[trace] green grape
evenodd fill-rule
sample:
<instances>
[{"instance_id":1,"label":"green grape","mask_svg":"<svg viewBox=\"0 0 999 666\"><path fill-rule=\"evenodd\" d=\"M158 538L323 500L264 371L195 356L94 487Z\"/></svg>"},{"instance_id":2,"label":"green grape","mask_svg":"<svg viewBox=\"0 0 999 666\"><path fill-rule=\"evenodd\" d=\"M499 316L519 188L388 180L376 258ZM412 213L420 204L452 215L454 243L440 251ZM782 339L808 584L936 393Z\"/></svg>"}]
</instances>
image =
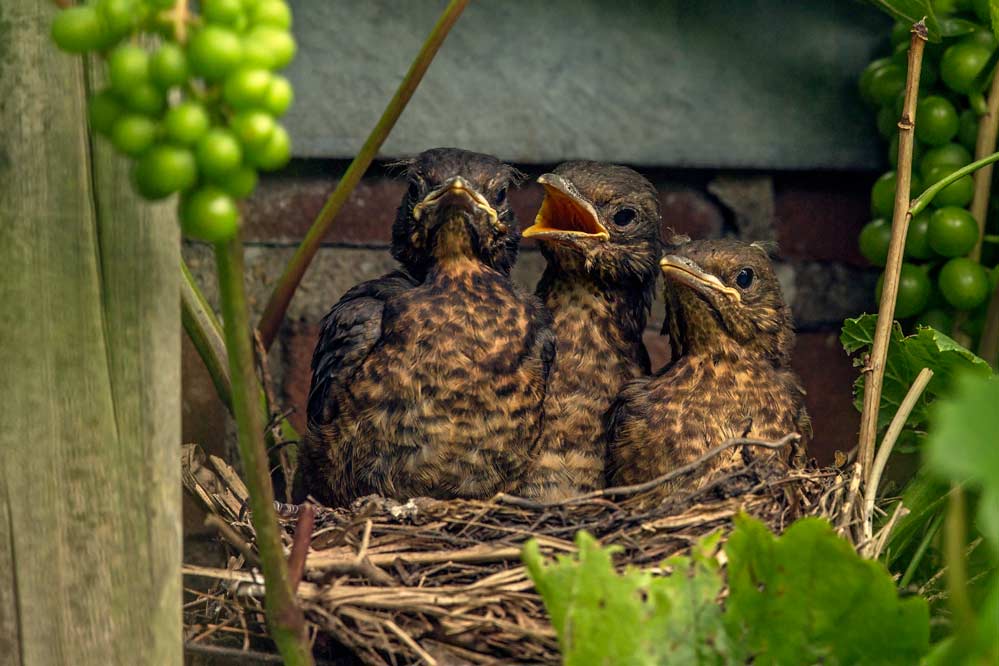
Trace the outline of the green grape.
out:
<instances>
[{"instance_id":1,"label":"green grape","mask_svg":"<svg viewBox=\"0 0 999 666\"><path fill-rule=\"evenodd\" d=\"M930 149L925 153L920 161L920 173L928 186L937 180L930 177L936 167L945 166L950 166L952 171L970 163L972 158L971 153L960 144L952 143Z\"/></svg>"},{"instance_id":2,"label":"green grape","mask_svg":"<svg viewBox=\"0 0 999 666\"><path fill-rule=\"evenodd\" d=\"M106 35L109 40L117 41L130 34L144 17L144 8L138 0L98 0L97 10L106 31Z\"/></svg>"},{"instance_id":3,"label":"green grape","mask_svg":"<svg viewBox=\"0 0 999 666\"><path fill-rule=\"evenodd\" d=\"M895 310L895 318L904 319L920 314L926 307L929 301L932 289L931 283L924 270L917 266L907 263L902 263L900 271ZM876 285L876 299L880 301L883 284L884 273L881 274Z\"/></svg>"},{"instance_id":4,"label":"green grape","mask_svg":"<svg viewBox=\"0 0 999 666\"><path fill-rule=\"evenodd\" d=\"M290 10L285 2L278 0L265 0L256 5L252 11L250 17L251 22L255 25L270 25L285 30L290 29L292 22L292 18Z\"/></svg>"},{"instance_id":5,"label":"green grape","mask_svg":"<svg viewBox=\"0 0 999 666\"><path fill-rule=\"evenodd\" d=\"M227 77L223 86L223 97L231 106L238 110L262 106L265 100L272 82L272 76L269 70L260 68L242 68L234 72Z\"/></svg>"},{"instance_id":6,"label":"green grape","mask_svg":"<svg viewBox=\"0 0 999 666\"><path fill-rule=\"evenodd\" d=\"M972 310L982 304L988 298L989 286L989 279L984 269L980 264L964 257L957 257L949 260L941 269L938 278L939 288L945 300L958 310Z\"/></svg>"},{"instance_id":7,"label":"green grape","mask_svg":"<svg viewBox=\"0 0 999 666\"><path fill-rule=\"evenodd\" d=\"M123 107L114 94L107 89L90 96L88 103L88 118L91 125L98 133L109 136L116 121L124 111Z\"/></svg>"},{"instance_id":8,"label":"green grape","mask_svg":"<svg viewBox=\"0 0 999 666\"><path fill-rule=\"evenodd\" d=\"M976 92L978 78L991 56L991 50L974 41L963 41L946 48L941 63L940 75L944 82L948 87L956 92L965 94Z\"/></svg>"},{"instance_id":9,"label":"green grape","mask_svg":"<svg viewBox=\"0 0 999 666\"><path fill-rule=\"evenodd\" d=\"M938 254L945 257L956 257L966 254L974 247L978 240L978 225L971 213L961 207L943 207L932 214L927 231L927 240L930 247Z\"/></svg>"},{"instance_id":10,"label":"green grape","mask_svg":"<svg viewBox=\"0 0 999 666\"><path fill-rule=\"evenodd\" d=\"M254 166L266 171L273 171L281 168L287 164L291 155L291 145L290 138L284 127L278 124L274 128L268 140L264 145L254 148L248 152L249 159Z\"/></svg>"},{"instance_id":11,"label":"green grape","mask_svg":"<svg viewBox=\"0 0 999 666\"><path fill-rule=\"evenodd\" d=\"M184 84L187 80L189 75L186 55L180 46L172 42L166 42L152 56L150 60L150 75L154 83L164 90Z\"/></svg>"},{"instance_id":12,"label":"green grape","mask_svg":"<svg viewBox=\"0 0 999 666\"><path fill-rule=\"evenodd\" d=\"M229 175L240 167L243 157L243 151L239 141L231 131L221 128L211 128L201 139L198 143L196 155L199 169L207 178L218 179Z\"/></svg>"},{"instance_id":13,"label":"green grape","mask_svg":"<svg viewBox=\"0 0 999 666\"><path fill-rule=\"evenodd\" d=\"M164 121L164 126L168 138L182 145L188 145L195 144L208 130L210 126L210 119L207 111L199 102L187 101L169 109L166 114Z\"/></svg>"},{"instance_id":14,"label":"green grape","mask_svg":"<svg viewBox=\"0 0 999 666\"><path fill-rule=\"evenodd\" d=\"M293 36L286 31L267 25L261 25L253 28L244 36L243 41L245 64L273 70L281 69L289 64L294 57L297 48Z\"/></svg>"},{"instance_id":15,"label":"green grape","mask_svg":"<svg viewBox=\"0 0 999 666\"><path fill-rule=\"evenodd\" d=\"M257 172L251 167L241 167L228 175L218 183L220 187L232 196L238 198L243 198L251 194L255 188L258 181Z\"/></svg>"},{"instance_id":16,"label":"green grape","mask_svg":"<svg viewBox=\"0 0 999 666\"><path fill-rule=\"evenodd\" d=\"M952 315L943 309L935 308L927 310L917 318L916 325L932 328L945 334L950 335L952 332L954 324L954 319Z\"/></svg>"},{"instance_id":17,"label":"green grape","mask_svg":"<svg viewBox=\"0 0 999 666\"><path fill-rule=\"evenodd\" d=\"M210 80L219 80L238 66L244 55L240 39L235 33L225 28L209 25L195 33L191 38L188 45L188 58L191 69L196 73Z\"/></svg>"},{"instance_id":18,"label":"green grape","mask_svg":"<svg viewBox=\"0 0 999 666\"><path fill-rule=\"evenodd\" d=\"M891 235L891 226L883 217L867 223L861 230L858 241L861 255L873 265L884 267L888 253Z\"/></svg>"},{"instance_id":19,"label":"green grape","mask_svg":"<svg viewBox=\"0 0 999 666\"><path fill-rule=\"evenodd\" d=\"M137 87L148 82L149 74L149 57L145 50L140 47L129 44L124 44L114 49L108 57L108 71L111 88L119 95L126 96Z\"/></svg>"},{"instance_id":20,"label":"green grape","mask_svg":"<svg viewBox=\"0 0 999 666\"><path fill-rule=\"evenodd\" d=\"M197 179L197 170L194 155L186 148L164 144L154 146L144 154L135 165L133 175L136 187L140 194L149 199L162 199L176 192L185 190L193 186Z\"/></svg>"},{"instance_id":21,"label":"green grape","mask_svg":"<svg viewBox=\"0 0 999 666\"><path fill-rule=\"evenodd\" d=\"M959 128L957 136L959 143L970 151L974 150L977 142L978 124L979 118L972 109L966 109L959 115Z\"/></svg>"},{"instance_id":22,"label":"green grape","mask_svg":"<svg viewBox=\"0 0 999 666\"><path fill-rule=\"evenodd\" d=\"M129 90L124 96L124 101L129 108L137 112L149 115L157 115L163 110L166 100L162 91L151 83L143 83Z\"/></svg>"},{"instance_id":23,"label":"green grape","mask_svg":"<svg viewBox=\"0 0 999 666\"><path fill-rule=\"evenodd\" d=\"M94 7L85 5L61 10L55 17L52 24L51 33L53 39L57 46L64 51L72 53L84 53L98 48L103 42L105 38L104 28L100 16Z\"/></svg>"},{"instance_id":24,"label":"green grape","mask_svg":"<svg viewBox=\"0 0 999 666\"><path fill-rule=\"evenodd\" d=\"M237 26L244 19L245 19L241 0L202 0L202 17L209 23L227 26Z\"/></svg>"},{"instance_id":25,"label":"green grape","mask_svg":"<svg viewBox=\"0 0 999 666\"><path fill-rule=\"evenodd\" d=\"M948 143L957 134L959 127L959 121L957 113L953 105L945 98L941 96L929 96L919 102L917 108L915 134L917 139L929 145L936 146Z\"/></svg>"},{"instance_id":26,"label":"green grape","mask_svg":"<svg viewBox=\"0 0 999 666\"><path fill-rule=\"evenodd\" d=\"M228 240L235 236L238 228L239 216L235 202L230 195L219 188L211 186L205 186L196 190L182 199L180 207L180 218L184 235L215 243Z\"/></svg>"},{"instance_id":27,"label":"green grape","mask_svg":"<svg viewBox=\"0 0 999 666\"><path fill-rule=\"evenodd\" d=\"M155 122L147 116L136 114L125 114L118 119L113 128L111 136L112 143L116 149L127 155L135 157L140 155L150 148L156 140L157 127Z\"/></svg>"},{"instance_id":28,"label":"green grape","mask_svg":"<svg viewBox=\"0 0 999 666\"><path fill-rule=\"evenodd\" d=\"M930 221L932 215L930 211L924 210L914 217L911 221L906 235L905 248L905 255L910 258L920 260L926 260L930 259L935 255L929 243L928 236L928 232Z\"/></svg>"},{"instance_id":29,"label":"green grape","mask_svg":"<svg viewBox=\"0 0 999 666\"><path fill-rule=\"evenodd\" d=\"M933 201L937 205L943 207L963 207L968 205L973 197L974 189L974 183L971 175L966 175L961 177L937 193Z\"/></svg>"},{"instance_id":30,"label":"green grape","mask_svg":"<svg viewBox=\"0 0 999 666\"><path fill-rule=\"evenodd\" d=\"M239 112L231 119L230 125L244 147L248 149L263 147L268 142L276 124L273 116L265 112L257 110Z\"/></svg>"},{"instance_id":31,"label":"green grape","mask_svg":"<svg viewBox=\"0 0 999 666\"><path fill-rule=\"evenodd\" d=\"M879 133L885 138L889 139L898 134L898 116L896 115L892 106L884 106L879 109L876 119L876 123Z\"/></svg>"},{"instance_id":32,"label":"green grape","mask_svg":"<svg viewBox=\"0 0 999 666\"><path fill-rule=\"evenodd\" d=\"M271 83L264 99L263 108L275 116L280 117L286 112L293 102L294 98L293 89L290 82L285 77L278 75L273 75Z\"/></svg>"}]
</instances>

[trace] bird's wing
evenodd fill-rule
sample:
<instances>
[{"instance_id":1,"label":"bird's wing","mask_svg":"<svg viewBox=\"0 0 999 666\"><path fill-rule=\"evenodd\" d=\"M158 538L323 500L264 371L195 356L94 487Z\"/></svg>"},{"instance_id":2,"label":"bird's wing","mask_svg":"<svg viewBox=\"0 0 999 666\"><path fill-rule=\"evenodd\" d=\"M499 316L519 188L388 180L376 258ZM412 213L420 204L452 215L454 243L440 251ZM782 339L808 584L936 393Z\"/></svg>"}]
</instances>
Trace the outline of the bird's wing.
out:
<instances>
[{"instance_id":1,"label":"bird's wing","mask_svg":"<svg viewBox=\"0 0 999 666\"><path fill-rule=\"evenodd\" d=\"M347 292L321 321L319 337L312 359L312 377L307 410L309 423L319 425L329 421L333 415L326 412L332 387L346 385L357 369L380 338L383 311L386 300L416 285L416 280L403 271L395 271L375 280L362 283Z\"/></svg>"},{"instance_id":2,"label":"bird's wing","mask_svg":"<svg viewBox=\"0 0 999 666\"><path fill-rule=\"evenodd\" d=\"M643 408L651 377L640 377L624 384L605 416L605 428L608 446L605 473L608 480L616 485L622 477L627 478L630 466L642 455L640 450L648 443L648 434L645 430Z\"/></svg>"}]
</instances>

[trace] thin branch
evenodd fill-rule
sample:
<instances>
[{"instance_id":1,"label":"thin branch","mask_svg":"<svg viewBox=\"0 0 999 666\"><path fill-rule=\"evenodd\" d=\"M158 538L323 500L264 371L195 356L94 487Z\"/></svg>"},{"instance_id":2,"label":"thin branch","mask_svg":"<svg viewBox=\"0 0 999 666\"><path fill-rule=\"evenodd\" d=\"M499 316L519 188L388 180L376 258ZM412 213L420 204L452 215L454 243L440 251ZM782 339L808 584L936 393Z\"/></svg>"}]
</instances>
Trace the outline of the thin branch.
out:
<instances>
[{"instance_id":1,"label":"thin branch","mask_svg":"<svg viewBox=\"0 0 999 666\"><path fill-rule=\"evenodd\" d=\"M977 161L996 151L997 133L999 133L999 67L994 74L989 94L986 112L979 120L975 151L975 160ZM974 192L970 209L979 226L979 238L969 257L976 261L980 261L982 244L986 224L993 171L991 164L974 174Z\"/></svg>"},{"instance_id":2,"label":"thin branch","mask_svg":"<svg viewBox=\"0 0 999 666\"><path fill-rule=\"evenodd\" d=\"M977 175L987 170L991 173L991 165L999 159L999 152L995 152L952 172L924 190L911 204L908 210L910 217L918 214L926 208L940 191L966 175L973 173Z\"/></svg>"},{"instance_id":3,"label":"thin branch","mask_svg":"<svg viewBox=\"0 0 999 666\"><path fill-rule=\"evenodd\" d=\"M945 552L947 565L947 584L951 609L954 617L954 625L958 634L971 631L975 622L975 616L972 608L967 586L966 531L966 500L963 488L959 485L955 485L949 495L947 512L944 529Z\"/></svg>"},{"instance_id":4,"label":"thin branch","mask_svg":"<svg viewBox=\"0 0 999 666\"><path fill-rule=\"evenodd\" d=\"M748 438L731 438L689 463L649 481L638 484L601 489L559 501L547 502L540 502L503 493L498 494L495 499L504 503L531 509L541 509L582 503L596 498L628 496L654 489L672 480L697 469L720 453L737 446L755 446L772 449L782 448L800 440L800 434L792 433L774 442Z\"/></svg>"},{"instance_id":5,"label":"thin branch","mask_svg":"<svg viewBox=\"0 0 999 666\"><path fill-rule=\"evenodd\" d=\"M268 302L257 326L264 344L268 348L272 345L295 291L337 214L371 163L408 103L440 47L470 0L451 0L423 45L375 127L327 200L278 282Z\"/></svg>"},{"instance_id":6,"label":"thin branch","mask_svg":"<svg viewBox=\"0 0 999 666\"><path fill-rule=\"evenodd\" d=\"M315 523L315 513L312 504L307 502L301 505L296 525L293 542L289 559L289 576L292 590L296 591L303 577L307 556Z\"/></svg>"},{"instance_id":7,"label":"thin branch","mask_svg":"<svg viewBox=\"0 0 999 666\"><path fill-rule=\"evenodd\" d=\"M876 327L869 364L871 371L865 381L860 433L858 438L859 458L866 478L873 462L879 410L890 332L894 314L907 229L910 218L908 213L911 179L915 109L923 52L927 37L925 22L921 21L913 25L908 58L908 68L903 109L899 124L899 141L897 179L891 236Z\"/></svg>"},{"instance_id":8,"label":"thin branch","mask_svg":"<svg viewBox=\"0 0 999 666\"><path fill-rule=\"evenodd\" d=\"M247 562L253 566L260 567L261 563L259 558L250 546L236 532L230 525L214 514L208 514L205 519L204 524L215 529L223 539L239 551Z\"/></svg>"},{"instance_id":9,"label":"thin branch","mask_svg":"<svg viewBox=\"0 0 999 666\"><path fill-rule=\"evenodd\" d=\"M259 388L256 378L245 294L242 236L237 234L236 238L215 247L226 344L229 354L233 410L237 426L239 451L242 458L252 520L265 581L265 605L269 630L287 664L291 666L305 666L313 663L307 639L304 617L291 588L276 512L264 437L264 423Z\"/></svg>"},{"instance_id":10,"label":"thin branch","mask_svg":"<svg viewBox=\"0 0 999 666\"><path fill-rule=\"evenodd\" d=\"M887 430L868 477L865 482L864 513L864 539L870 539L873 534L873 519L874 507L881 477L891 453L898 438L905 426L907 420L930 380L934 374L930 368L923 368L919 373L902 401Z\"/></svg>"},{"instance_id":11,"label":"thin branch","mask_svg":"<svg viewBox=\"0 0 999 666\"><path fill-rule=\"evenodd\" d=\"M222 328L215 315L197 286L194 278L185 262L181 259L181 308L182 322L184 329L200 356L210 376L219 398L231 413L231 395L232 389L228 369L228 356L222 336Z\"/></svg>"}]
</instances>

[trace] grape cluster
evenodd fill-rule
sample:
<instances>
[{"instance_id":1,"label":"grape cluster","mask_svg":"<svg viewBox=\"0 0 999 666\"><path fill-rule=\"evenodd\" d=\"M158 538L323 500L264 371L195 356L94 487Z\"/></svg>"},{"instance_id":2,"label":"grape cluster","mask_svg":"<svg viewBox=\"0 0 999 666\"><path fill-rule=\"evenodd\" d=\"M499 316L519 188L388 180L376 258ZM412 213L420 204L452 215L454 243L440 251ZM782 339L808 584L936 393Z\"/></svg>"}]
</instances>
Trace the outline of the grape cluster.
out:
<instances>
[{"instance_id":1,"label":"grape cluster","mask_svg":"<svg viewBox=\"0 0 999 666\"><path fill-rule=\"evenodd\" d=\"M60 49L72 53L98 52L106 58L108 87L89 96L88 114L93 130L109 138L117 150L134 159L131 178L138 193L154 201L180 192L179 215L185 235L218 243L234 236L240 220L236 200L248 196L256 186L258 170L269 171L283 167L291 157L288 131L275 120L286 112L293 100L293 88L286 78L274 72L290 64L297 46L290 32L291 12L284 0L200 0L200 14L193 13L184 0L98 0L59 11L52 24L52 37ZM140 39L143 32L158 35L156 40ZM151 49L142 45L152 41L159 43Z\"/></svg>"},{"instance_id":2,"label":"grape cluster","mask_svg":"<svg viewBox=\"0 0 999 666\"><path fill-rule=\"evenodd\" d=\"M911 191L913 196L973 160L980 113L984 112L983 90L991 80L987 68L998 45L990 27L989 0L934 0L934 8L947 35L942 44L926 44L917 105ZM978 225L968 209L974 193L973 177L967 174L939 192L930 206L911 221L907 236L895 316L912 324L931 326L948 334L958 331L973 342L980 335L990 293L994 290L999 270L987 268L996 262L995 248L985 245L982 263L967 257L978 242ZM897 167L898 121L902 111L911 25L898 21L891 32L891 54L869 63L858 81L863 99L877 110L876 121L880 134L889 142L887 154L891 167ZM875 182L871 195L872 220L862 229L859 240L861 253L875 266L886 265L896 184L896 171L888 171ZM996 213L987 216L995 225ZM876 292L880 298L881 279Z\"/></svg>"}]
</instances>

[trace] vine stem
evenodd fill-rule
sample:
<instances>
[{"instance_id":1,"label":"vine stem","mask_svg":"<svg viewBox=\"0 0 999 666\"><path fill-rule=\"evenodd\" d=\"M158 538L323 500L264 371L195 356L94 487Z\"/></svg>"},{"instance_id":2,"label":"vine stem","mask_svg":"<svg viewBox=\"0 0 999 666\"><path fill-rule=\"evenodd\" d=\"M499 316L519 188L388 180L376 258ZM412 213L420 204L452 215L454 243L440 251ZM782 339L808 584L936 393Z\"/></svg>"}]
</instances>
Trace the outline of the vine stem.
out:
<instances>
[{"instance_id":1,"label":"vine stem","mask_svg":"<svg viewBox=\"0 0 999 666\"><path fill-rule=\"evenodd\" d=\"M420 50L379 120L316 218L279 280L266 305L257 327L265 348L270 349L296 289L319 248L320 242L331 226L333 221L369 166L405 108L445 39L470 0L451 0Z\"/></svg>"},{"instance_id":2,"label":"vine stem","mask_svg":"<svg viewBox=\"0 0 999 666\"><path fill-rule=\"evenodd\" d=\"M986 156L996 151L997 132L999 134L999 67L994 74L988 98L986 112L979 121L975 152L975 161L981 160ZM979 238L969 257L975 261L980 261L982 245L987 217L993 171L991 164L976 172L974 178L974 192L970 209L979 226Z\"/></svg>"},{"instance_id":3,"label":"vine stem","mask_svg":"<svg viewBox=\"0 0 999 666\"><path fill-rule=\"evenodd\" d=\"M222 328L211 308L198 288L195 279L182 259L180 265L182 275L181 286L181 305L182 323L185 331L201 358L210 376L218 396L225 406L231 411L231 383L228 370L228 356L222 336Z\"/></svg>"},{"instance_id":4,"label":"vine stem","mask_svg":"<svg viewBox=\"0 0 999 666\"><path fill-rule=\"evenodd\" d=\"M925 22L921 20L913 25L908 58L908 66L903 111L898 124L899 136L897 179L891 236L875 332L865 385L860 432L858 440L858 457L861 464L864 479L869 479L873 462L879 410L890 333L898 290L903 251L910 217L909 212L915 109L923 52L927 38Z\"/></svg>"},{"instance_id":5,"label":"vine stem","mask_svg":"<svg viewBox=\"0 0 999 666\"><path fill-rule=\"evenodd\" d=\"M954 485L949 495L947 513L944 526L944 543L947 571L947 585L955 630L958 635L965 633L974 625L975 619L967 589L967 564L965 555L966 541L966 498L963 488L959 485Z\"/></svg>"},{"instance_id":6,"label":"vine stem","mask_svg":"<svg viewBox=\"0 0 999 666\"><path fill-rule=\"evenodd\" d=\"M897 439L903 430L907 420L934 373L930 368L923 368L919 373L905 396L889 425L875 459L865 488L864 505L864 539L871 539L873 535L873 521L874 507L881 477Z\"/></svg>"},{"instance_id":7,"label":"vine stem","mask_svg":"<svg viewBox=\"0 0 999 666\"><path fill-rule=\"evenodd\" d=\"M264 419L255 372L255 366L245 294L243 247L240 235L231 240L217 245L215 249L226 346L231 377L233 410L237 426L239 450L244 469L244 477L249 493L250 510L265 581L265 607L269 631L287 665L291 666L311 666L313 662L308 643L303 613L297 604L291 586L276 513L264 437Z\"/></svg>"},{"instance_id":8,"label":"vine stem","mask_svg":"<svg viewBox=\"0 0 999 666\"><path fill-rule=\"evenodd\" d=\"M995 152L952 172L923 191L917 198L913 200L908 210L909 216L915 216L924 210L932 201L939 192L954 182L966 175L977 172L976 175L985 171L985 167L991 168L992 164L999 160L999 152Z\"/></svg>"}]
</instances>

